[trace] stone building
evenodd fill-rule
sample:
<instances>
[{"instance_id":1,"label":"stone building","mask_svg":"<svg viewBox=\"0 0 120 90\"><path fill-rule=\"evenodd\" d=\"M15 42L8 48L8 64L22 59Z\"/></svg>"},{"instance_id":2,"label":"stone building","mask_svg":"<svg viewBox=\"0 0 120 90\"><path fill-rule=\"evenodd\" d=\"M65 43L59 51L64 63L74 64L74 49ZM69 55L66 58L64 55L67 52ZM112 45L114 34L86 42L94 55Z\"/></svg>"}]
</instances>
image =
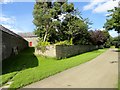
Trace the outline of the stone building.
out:
<instances>
[{"instance_id":1,"label":"stone building","mask_svg":"<svg viewBox=\"0 0 120 90\"><path fill-rule=\"evenodd\" d=\"M0 26L0 31L2 39L2 41L0 43L0 47L2 47L2 51L1 49L2 52L0 52L0 57L2 57L2 61L3 60L7 58L12 55L18 54L20 51L28 47L28 43L25 39L13 32L6 28L1 25Z\"/></svg>"},{"instance_id":2,"label":"stone building","mask_svg":"<svg viewBox=\"0 0 120 90\"><path fill-rule=\"evenodd\" d=\"M36 46L38 42L38 38L40 38L38 36L31 32L26 32L28 33L18 33L18 35L19 35L29 42L29 46L31 47L35 47Z\"/></svg>"}]
</instances>

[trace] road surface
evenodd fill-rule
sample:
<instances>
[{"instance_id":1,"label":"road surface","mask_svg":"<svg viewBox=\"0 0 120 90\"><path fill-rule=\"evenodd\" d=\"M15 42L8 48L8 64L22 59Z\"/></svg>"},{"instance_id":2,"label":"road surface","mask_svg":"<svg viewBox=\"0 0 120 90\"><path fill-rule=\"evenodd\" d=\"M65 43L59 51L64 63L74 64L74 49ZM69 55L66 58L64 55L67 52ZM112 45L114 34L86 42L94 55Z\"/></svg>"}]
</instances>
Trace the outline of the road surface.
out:
<instances>
[{"instance_id":1,"label":"road surface","mask_svg":"<svg viewBox=\"0 0 120 90\"><path fill-rule=\"evenodd\" d=\"M51 76L47 78L37 82L29 85L23 88L115 88L117 87L118 79L118 53L115 48L111 48L104 53L100 55L96 58L90 61L80 65L64 71L55 75Z\"/></svg>"}]
</instances>

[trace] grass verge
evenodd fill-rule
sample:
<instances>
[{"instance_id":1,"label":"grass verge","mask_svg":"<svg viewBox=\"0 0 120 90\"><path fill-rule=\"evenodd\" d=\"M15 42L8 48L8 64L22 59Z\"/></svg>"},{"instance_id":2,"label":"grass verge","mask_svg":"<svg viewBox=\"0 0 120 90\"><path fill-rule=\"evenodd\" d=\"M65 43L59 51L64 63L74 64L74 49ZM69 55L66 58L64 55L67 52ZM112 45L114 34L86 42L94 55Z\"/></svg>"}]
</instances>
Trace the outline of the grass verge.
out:
<instances>
[{"instance_id":1,"label":"grass verge","mask_svg":"<svg viewBox=\"0 0 120 90\"><path fill-rule=\"evenodd\" d=\"M119 71L120 71L119 69L118 71L118 78L119 76L118 85L118 90L120 90L120 75L119 77L120 73ZM119 59L120 52L120 48L118 48L118 70L120 66L119 60L120 58Z\"/></svg>"},{"instance_id":2,"label":"grass verge","mask_svg":"<svg viewBox=\"0 0 120 90\"><path fill-rule=\"evenodd\" d=\"M120 78L118 81L118 90L120 90Z\"/></svg>"},{"instance_id":3,"label":"grass verge","mask_svg":"<svg viewBox=\"0 0 120 90\"><path fill-rule=\"evenodd\" d=\"M69 58L58 60L54 59L56 58L51 58L40 56L36 56L33 54L34 50L34 48L28 48L28 49L22 52L18 55L14 57L7 59L3 61L3 67L2 83L4 84L9 81L10 81L14 82L10 85L10 88L20 88L31 83L38 81L55 74L65 70L72 67L76 66L91 60L96 57L102 53L106 51L106 49L101 49L89 52L82 54Z\"/></svg>"}]
</instances>

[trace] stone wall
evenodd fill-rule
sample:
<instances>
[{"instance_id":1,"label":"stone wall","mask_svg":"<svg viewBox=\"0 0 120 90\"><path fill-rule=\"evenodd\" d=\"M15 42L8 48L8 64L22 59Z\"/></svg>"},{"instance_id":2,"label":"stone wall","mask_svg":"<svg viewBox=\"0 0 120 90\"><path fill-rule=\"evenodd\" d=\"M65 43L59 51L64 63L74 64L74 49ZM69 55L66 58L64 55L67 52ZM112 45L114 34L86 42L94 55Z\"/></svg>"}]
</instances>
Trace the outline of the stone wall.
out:
<instances>
[{"instance_id":1,"label":"stone wall","mask_svg":"<svg viewBox=\"0 0 120 90\"><path fill-rule=\"evenodd\" d=\"M8 30L6 33L4 29L4 31L2 30L0 30L0 34L2 31L2 60L3 60L7 58L12 55L16 54L25 48L29 47L28 46L28 42L21 37L14 33L10 31L11 32L10 34ZM1 57L1 52L0 55Z\"/></svg>"},{"instance_id":2,"label":"stone wall","mask_svg":"<svg viewBox=\"0 0 120 90\"><path fill-rule=\"evenodd\" d=\"M59 45L57 46L56 47L56 57L59 58L64 58L76 55L90 51L95 50L99 47L91 45L71 45L63 46Z\"/></svg>"},{"instance_id":3,"label":"stone wall","mask_svg":"<svg viewBox=\"0 0 120 90\"><path fill-rule=\"evenodd\" d=\"M89 45L63 45L65 46L61 45L58 45L54 46L48 46L46 51L44 53L40 50L36 48L35 50L35 54L38 54L51 57L56 57L58 59L64 58L76 55L90 51L98 49L98 47L97 46Z\"/></svg>"},{"instance_id":4,"label":"stone wall","mask_svg":"<svg viewBox=\"0 0 120 90\"><path fill-rule=\"evenodd\" d=\"M54 45L49 45L51 46L47 46L45 52L42 52L39 48L35 48L35 54L40 55L42 55L50 57L56 57L56 46Z\"/></svg>"}]
</instances>

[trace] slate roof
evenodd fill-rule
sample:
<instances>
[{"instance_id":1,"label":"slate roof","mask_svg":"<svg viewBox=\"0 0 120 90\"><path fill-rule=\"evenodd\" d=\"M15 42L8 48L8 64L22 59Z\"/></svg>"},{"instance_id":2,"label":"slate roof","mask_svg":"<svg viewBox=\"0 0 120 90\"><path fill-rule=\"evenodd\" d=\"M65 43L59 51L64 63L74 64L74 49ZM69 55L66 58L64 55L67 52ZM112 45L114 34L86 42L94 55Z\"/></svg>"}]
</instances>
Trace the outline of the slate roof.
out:
<instances>
[{"instance_id":1,"label":"slate roof","mask_svg":"<svg viewBox=\"0 0 120 90\"><path fill-rule=\"evenodd\" d=\"M36 37L38 36L36 35L35 34L31 32L26 32L28 33L19 33L17 34L23 37L23 38Z\"/></svg>"},{"instance_id":2,"label":"slate roof","mask_svg":"<svg viewBox=\"0 0 120 90\"><path fill-rule=\"evenodd\" d=\"M10 30L1 25L0 26L0 30L7 33L12 35L16 37L22 38L22 37Z\"/></svg>"}]
</instances>

